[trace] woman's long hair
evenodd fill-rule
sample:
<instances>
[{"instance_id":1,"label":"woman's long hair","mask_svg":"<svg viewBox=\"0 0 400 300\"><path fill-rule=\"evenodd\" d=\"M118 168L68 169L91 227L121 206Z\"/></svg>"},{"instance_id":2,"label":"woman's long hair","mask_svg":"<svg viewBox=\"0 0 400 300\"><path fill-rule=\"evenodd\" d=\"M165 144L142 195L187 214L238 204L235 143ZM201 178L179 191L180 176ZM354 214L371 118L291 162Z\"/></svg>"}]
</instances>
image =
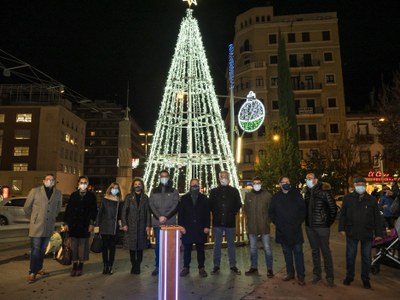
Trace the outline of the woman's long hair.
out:
<instances>
[{"instance_id":1,"label":"woman's long hair","mask_svg":"<svg viewBox=\"0 0 400 300\"><path fill-rule=\"evenodd\" d=\"M119 197L119 201L122 202L123 200L122 194L119 183L115 182L114 182L112 183L111 183L109 187L107 189L105 193L106 197L107 196L113 195L111 193L111 189L115 187L116 186L117 186L119 191L117 195L115 195Z\"/></svg>"},{"instance_id":2,"label":"woman's long hair","mask_svg":"<svg viewBox=\"0 0 400 300\"><path fill-rule=\"evenodd\" d=\"M131 193L134 194L135 192L134 187L134 183L138 181L141 182L142 188L142 193L144 193L145 189L144 183L143 179L139 177L135 177L132 182Z\"/></svg>"}]
</instances>

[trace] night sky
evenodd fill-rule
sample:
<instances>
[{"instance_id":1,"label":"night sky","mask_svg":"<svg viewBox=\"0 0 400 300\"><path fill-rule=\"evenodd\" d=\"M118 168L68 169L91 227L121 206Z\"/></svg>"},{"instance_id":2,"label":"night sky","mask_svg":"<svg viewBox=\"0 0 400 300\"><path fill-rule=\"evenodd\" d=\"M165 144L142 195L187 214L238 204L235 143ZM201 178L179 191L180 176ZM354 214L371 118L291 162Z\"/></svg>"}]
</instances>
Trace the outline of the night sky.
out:
<instances>
[{"instance_id":1,"label":"night sky","mask_svg":"<svg viewBox=\"0 0 400 300\"><path fill-rule=\"evenodd\" d=\"M187 3L180 0L60 0L36 1L3 0L0 12L0 49L5 51L28 63L90 99L108 99L123 104L126 100L126 87L129 79L131 88L130 106L136 119L145 130L153 130L156 120L181 21L185 14ZM326 0L277 0L275 6L275 15L329 11L337 11L339 20L346 103L356 109L368 101L370 91L380 87L381 78L389 80L394 70L398 70L400 65L400 19L398 15L400 5L398 0L373 1L369 0L336 1ZM225 76L228 44L233 40L235 16L251 7L266 5L267 1L245 0L197 0L198 6L194 7L194 16L198 19L217 94L226 94ZM6 82L4 77L0 77L0 83Z\"/></svg>"}]
</instances>

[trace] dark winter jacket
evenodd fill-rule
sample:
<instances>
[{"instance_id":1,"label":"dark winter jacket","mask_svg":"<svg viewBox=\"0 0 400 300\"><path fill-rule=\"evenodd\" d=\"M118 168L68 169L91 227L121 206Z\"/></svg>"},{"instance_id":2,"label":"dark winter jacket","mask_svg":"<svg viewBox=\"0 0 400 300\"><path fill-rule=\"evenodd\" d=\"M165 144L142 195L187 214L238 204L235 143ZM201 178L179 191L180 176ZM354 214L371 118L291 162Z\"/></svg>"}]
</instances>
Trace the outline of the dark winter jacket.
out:
<instances>
[{"instance_id":1,"label":"dark winter jacket","mask_svg":"<svg viewBox=\"0 0 400 300\"><path fill-rule=\"evenodd\" d=\"M339 226L339 232L345 231L347 236L359 240L370 240L375 236L383 236L383 225L378 206L377 200L367 193L360 195L354 191L354 192L348 194L344 197L342 205Z\"/></svg>"},{"instance_id":2,"label":"dark winter jacket","mask_svg":"<svg viewBox=\"0 0 400 300\"><path fill-rule=\"evenodd\" d=\"M94 225L96 220L97 214L97 207L96 198L95 194L89 191L86 191L85 195L82 197L79 190L72 193L68 202L65 214L64 221L69 227L69 236L77 238L90 238L89 225Z\"/></svg>"},{"instance_id":3,"label":"dark winter jacket","mask_svg":"<svg viewBox=\"0 0 400 300\"><path fill-rule=\"evenodd\" d=\"M298 190L292 189L286 194L281 191L277 192L272 198L271 204L269 208L269 213L271 220L275 225L276 229L276 242L281 244L290 245L302 244L304 241L302 227L306 214L306 205L301 195Z\"/></svg>"},{"instance_id":4,"label":"dark winter jacket","mask_svg":"<svg viewBox=\"0 0 400 300\"><path fill-rule=\"evenodd\" d=\"M178 212L178 224L185 228L186 233L182 235L182 243L205 243L207 239L207 235L204 232L204 228L210 228L210 215L209 202L208 198L204 194L199 193L194 207L191 194L190 192L181 197Z\"/></svg>"},{"instance_id":5,"label":"dark winter jacket","mask_svg":"<svg viewBox=\"0 0 400 300\"><path fill-rule=\"evenodd\" d=\"M167 219L166 223L161 225L176 225L176 216L178 208L179 200L179 194L177 190L172 187L172 183L171 180L167 187L160 184L157 188L153 189L151 195L149 199L149 203L152 215L152 227L160 227L159 218L161 216L165 216Z\"/></svg>"},{"instance_id":6,"label":"dark winter jacket","mask_svg":"<svg viewBox=\"0 0 400 300\"><path fill-rule=\"evenodd\" d=\"M121 220L122 226L128 226L128 231L124 233L124 247L130 250L142 250L147 248L147 236L146 227L151 227L151 217L149 203L149 199L146 194L142 193L140 197L139 206L136 199L137 195L134 191L132 193L127 195L125 199L121 214Z\"/></svg>"},{"instance_id":7,"label":"dark winter jacket","mask_svg":"<svg viewBox=\"0 0 400 300\"><path fill-rule=\"evenodd\" d=\"M272 199L272 195L265 189L261 189L261 190L257 192L253 190L246 194L244 202L244 211L246 215L247 233L250 234L270 234L270 225L271 221L269 217L268 210Z\"/></svg>"},{"instance_id":8,"label":"dark winter jacket","mask_svg":"<svg viewBox=\"0 0 400 300\"><path fill-rule=\"evenodd\" d=\"M242 205L240 196L239 192L236 188L229 186L219 186L219 187L212 189L210 193L210 211L211 209L213 220L212 218L213 227L235 227L236 223L236 215L239 211Z\"/></svg>"},{"instance_id":9,"label":"dark winter jacket","mask_svg":"<svg viewBox=\"0 0 400 300\"><path fill-rule=\"evenodd\" d=\"M100 206L97 216L96 225L99 226L99 233L106 235L117 235L118 221L120 218L121 210L123 203L120 202L109 197L108 199L106 195L102 200Z\"/></svg>"},{"instance_id":10,"label":"dark winter jacket","mask_svg":"<svg viewBox=\"0 0 400 300\"><path fill-rule=\"evenodd\" d=\"M337 208L336 203L330 192L323 189L321 183L317 183L312 189L307 188L304 198L305 200L307 211L305 222L306 226L323 228L330 227L334 223L336 216L337 212Z\"/></svg>"}]
</instances>

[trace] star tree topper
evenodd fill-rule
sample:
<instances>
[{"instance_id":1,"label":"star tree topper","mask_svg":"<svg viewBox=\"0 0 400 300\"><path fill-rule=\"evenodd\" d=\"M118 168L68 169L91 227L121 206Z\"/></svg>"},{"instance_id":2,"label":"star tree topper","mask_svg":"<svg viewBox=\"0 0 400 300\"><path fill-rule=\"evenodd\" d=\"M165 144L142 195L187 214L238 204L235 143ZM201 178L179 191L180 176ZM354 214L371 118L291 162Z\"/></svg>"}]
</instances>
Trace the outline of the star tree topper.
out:
<instances>
[{"instance_id":1,"label":"star tree topper","mask_svg":"<svg viewBox=\"0 0 400 300\"><path fill-rule=\"evenodd\" d=\"M188 2L189 8L190 8L192 4L198 5L197 4L197 0L183 0L183 2Z\"/></svg>"}]
</instances>

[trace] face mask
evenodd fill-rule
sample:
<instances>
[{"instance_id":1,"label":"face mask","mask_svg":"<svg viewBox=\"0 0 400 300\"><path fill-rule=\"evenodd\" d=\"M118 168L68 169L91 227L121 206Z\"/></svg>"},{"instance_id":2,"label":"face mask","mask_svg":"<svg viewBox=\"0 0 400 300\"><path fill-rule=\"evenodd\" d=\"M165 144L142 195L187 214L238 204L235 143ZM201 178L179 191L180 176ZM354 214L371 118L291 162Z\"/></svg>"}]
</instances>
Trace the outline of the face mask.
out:
<instances>
[{"instance_id":1,"label":"face mask","mask_svg":"<svg viewBox=\"0 0 400 300\"><path fill-rule=\"evenodd\" d=\"M199 186L198 185L194 185L190 187L190 190L193 191L199 191Z\"/></svg>"},{"instance_id":2,"label":"face mask","mask_svg":"<svg viewBox=\"0 0 400 300\"><path fill-rule=\"evenodd\" d=\"M82 190L86 190L88 186L87 184L79 184L79 189Z\"/></svg>"},{"instance_id":3,"label":"face mask","mask_svg":"<svg viewBox=\"0 0 400 300\"><path fill-rule=\"evenodd\" d=\"M364 194L366 190L366 187L364 186L357 186L356 185L355 190L358 194Z\"/></svg>"},{"instance_id":4,"label":"face mask","mask_svg":"<svg viewBox=\"0 0 400 300\"><path fill-rule=\"evenodd\" d=\"M282 185L282 189L286 191L288 191L292 188L291 187L290 183L286 183Z\"/></svg>"},{"instance_id":5,"label":"face mask","mask_svg":"<svg viewBox=\"0 0 400 300\"><path fill-rule=\"evenodd\" d=\"M134 191L136 192L140 192L142 188L141 186L134 186Z\"/></svg>"},{"instance_id":6,"label":"face mask","mask_svg":"<svg viewBox=\"0 0 400 300\"><path fill-rule=\"evenodd\" d=\"M307 187L311 189L312 187L313 189L314 185L313 180L307 179L306 182Z\"/></svg>"},{"instance_id":7,"label":"face mask","mask_svg":"<svg viewBox=\"0 0 400 300\"><path fill-rule=\"evenodd\" d=\"M111 189L111 193L114 197L115 196L119 193L119 189L117 188L113 188Z\"/></svg>"},{"instance_id":8,"label":"face mask","mask_svg":"<svg viewBox=\"0 0 400 300\"><path fill-rule=\"evenodd\" d=\"M54 181L52 180L46 180L44 184L46 188L50 188L54 185Z\"/></svg>"},{"instance_id":9,"label":"face mask","mask_svg":"<svg viewBox=\"0 0 400 300\"><path fill-rule=\"evenodd\" d=\"M257 191L257 192L261 190L261 184L254 184L253 187L254 190Z\"/></svg>"},{"instance_id":10,"label":"face mask","mask_svg":"<svg viewBox=\"0 0 400 300\"><path fill-rule=\"evenodd\" d=\"M227 186L229 184L229 180L225 178L221 178L223 179L220 179L220 182L222 186Z\"/></svg>"},{"instance_id":11,"label":"face mask","mask_svg":"<svg viewBox=\"0 0 400 300\"><path fill-rule=\"evenodd\" d=\"M169 178L167 177L162 177L161 176L160 181L162 185L167 185L169 180Z\"/></svg>"}]
</instances>

